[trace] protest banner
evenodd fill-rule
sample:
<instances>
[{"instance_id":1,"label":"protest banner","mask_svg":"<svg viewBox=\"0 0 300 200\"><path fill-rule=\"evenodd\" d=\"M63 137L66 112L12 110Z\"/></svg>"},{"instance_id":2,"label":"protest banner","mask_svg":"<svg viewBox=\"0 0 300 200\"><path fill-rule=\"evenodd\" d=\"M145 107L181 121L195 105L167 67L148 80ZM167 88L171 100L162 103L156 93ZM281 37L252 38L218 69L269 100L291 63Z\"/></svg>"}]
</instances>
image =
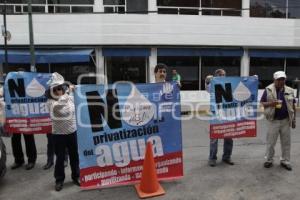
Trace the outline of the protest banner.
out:
<instances>
[{"instance_id":1,"label":"protest banner","mask_svg":"<svg viewBox=\"0 0 300 200\"><path fill-rule=\"evenodd\" d=\"M228 138L251 137L255 137L256 135L257 102L258 86L258 82L257 77L253 76L251 77L214 77L211 83L210 93L211 99L211 109L212 117L210 121L210 138L216 139L219 138Z\"/></svg>"},{"instance_id":2,"label":"protest banner","mask_svg":"<svg viewBox=\"0 0 300 200\"><path fill-rule=\"evenodd\" d=\"M18 133L33 134L37 133L41 134L46 133L51 133L51 121L48 107L46 103L47 99L44 95L47 87L47 82L50 78L51 74L44 73L22 72L9 72L5 80L4 89L5 111L6 114L5 131L9 133Z\"/></svg>"},{"instance_id":3,"label":"protest banner","mask_svg":"<svg viewBox=\"0 0 300 200\"><path fill-rule=\"evenodd\" d=\"M180 101L179 90L176 84L165 83L145 84L139 84L135 85L127 83L122 83L114 85L80 85L76 87L74 95L77 119L77 133L79 150L81 187L84 189L89 189L136 183L141 177L145 152L146 142L150 141L153 145L153 151L159 180L177 179L183 176L182 143L180 113Z\"/></svg>"}]
</instances>

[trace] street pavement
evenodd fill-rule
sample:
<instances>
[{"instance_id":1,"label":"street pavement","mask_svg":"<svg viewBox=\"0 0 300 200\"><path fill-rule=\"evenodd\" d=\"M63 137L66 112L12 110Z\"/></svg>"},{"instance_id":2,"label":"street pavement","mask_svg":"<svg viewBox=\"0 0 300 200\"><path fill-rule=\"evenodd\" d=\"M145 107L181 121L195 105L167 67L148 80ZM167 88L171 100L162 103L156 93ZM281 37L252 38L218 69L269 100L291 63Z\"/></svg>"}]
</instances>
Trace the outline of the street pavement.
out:
<instances>
[{"instance_id":1,"label":"street pavement","mask_svg":"<svg viewBox=\"0 0 300 200\"><path fill-rule=\"evenodd\" d=\"M198 199L209 200L269 200L282 199L295 200L300 198L300 120L298 117L297 129L292 130L292 157L293 171L287 171L279 165L280 146L279 139L276 148L276 156L273 168L267 169L263 168L264 156L265 151L266 121L262 120L258 121L258 134L256 138L251 138L235 139L232 159L236 164L232 167L218 161L218 165L214 168L207 166L207 161L209 149L208 122L193 118L182 123L184 162L184 177L180 180L169 182L163 182L162 185L166 191L166 195L153 198L155 200L194 200ZM0 200L52 200L56 199L79 200L88 200L103 199L107 200L138 199L137 195L133 186L126 186L85 191L72 184L70 174L70 167L66 167L66 178L63 190L57 193L54 189L53 167L49 170L43 170L42 167L46 161L46 146L47 140L45 135L36 135L36 141L38 152L38 157L36 165L33 170L27 171L23 168L12 170L9 167L5 176L0 182ZM4 139L8 153L8 159L7 163L8 167L13 164L13 157L11 151L11 146L9 137ZM222 155L223 141L219 142L219 159Z\"/></svg>"}]
</instances>

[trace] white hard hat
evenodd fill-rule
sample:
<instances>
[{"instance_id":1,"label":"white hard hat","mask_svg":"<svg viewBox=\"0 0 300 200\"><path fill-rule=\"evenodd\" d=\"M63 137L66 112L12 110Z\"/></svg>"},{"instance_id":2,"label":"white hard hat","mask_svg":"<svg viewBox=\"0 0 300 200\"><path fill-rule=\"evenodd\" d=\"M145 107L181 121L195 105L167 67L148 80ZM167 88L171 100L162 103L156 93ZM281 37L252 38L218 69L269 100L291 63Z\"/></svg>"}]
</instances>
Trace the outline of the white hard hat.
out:
<instances>
[{"instance_id":1,"label":"white hard hat","mask_svg":"<svg viewBox=\"0 0 300 200\"><path fill-rule=\"evenodd\" d=\"M51 88L61 85L65 83L64 77L58 73L56 72L55 72L53 73L52 74L50 79L47 83L47 84L49 87L50 88Z\"/></svg>"},{"instance_id":2,"label":"white hard hat","mask_svg":"<svg viewBox=\"0 0 300 200\"><path fill-rule=\"evenodd\" d=\"M283 71L278 71L274 73L273 77L275 80L281 78L285 78L286 80L286 76L287 77L285 72Z\"/></svg>"}]
</instances>

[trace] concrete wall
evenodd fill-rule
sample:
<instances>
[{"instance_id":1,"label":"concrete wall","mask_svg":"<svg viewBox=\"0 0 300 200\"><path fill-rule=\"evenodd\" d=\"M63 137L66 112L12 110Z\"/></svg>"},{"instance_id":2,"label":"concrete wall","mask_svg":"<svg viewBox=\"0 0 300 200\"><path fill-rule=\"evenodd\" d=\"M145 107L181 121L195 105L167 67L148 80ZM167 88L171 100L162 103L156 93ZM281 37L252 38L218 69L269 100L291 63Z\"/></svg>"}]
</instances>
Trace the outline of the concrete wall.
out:
<instances>
[{"instance_id":1,"label":"concrete wall","mask_svg":"<svg viewBox=\"0 0 300 200\"><path fill-rule=\"evenodd\" d=\"M34 24L35 40L35 45L184 45L217 46L228 46L274 48L300 48L300 19L251 18L247 17L205 16L169 15L143 15L129 14L125 15L117 14L61 14L57 15L53 14L35 14L33 17ZM11 15L7 17L7 22L8 30L12 33L12 38L9 42L10 45L27 45L29 40L28 31L28 19L27 15ZM3 43L3 37L0 37L0 43ZM0 22L2 25L2 17Z\"/></svg>"}]
</instances>

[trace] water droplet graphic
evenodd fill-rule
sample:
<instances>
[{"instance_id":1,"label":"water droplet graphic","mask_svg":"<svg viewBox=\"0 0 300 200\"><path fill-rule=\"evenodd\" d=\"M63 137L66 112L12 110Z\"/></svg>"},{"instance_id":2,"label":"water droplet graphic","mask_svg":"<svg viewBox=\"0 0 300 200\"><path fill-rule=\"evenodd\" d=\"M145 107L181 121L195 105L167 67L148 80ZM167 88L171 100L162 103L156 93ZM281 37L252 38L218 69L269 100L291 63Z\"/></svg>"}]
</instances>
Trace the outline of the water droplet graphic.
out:
<instances>
[{"instance_id":1,"label":"water droplet graphic","mask_svg":"<svg viewBox=\"0 0 300 200\"><path fill-rule=\"evenodd\" d=\"M240 82L235 90L233 94L234 99L236 99L238 101L244 101L250 98L251 94L251 93L247 87L241 82Z\"/></svg>"},{"instance_id":2,"label":"water droplet graphic","mask_svg":"<svg viewBox=\"0 0 300 200\"><path fill-rule=\"evenodd\" d=\"M28 96L33 97L39 97L44 95L45 91L45 87L42 85L34 78L28 85L26 89L26 92Z\"/></svg>"},{"instance_id":3,"label":"water droplet graphic","mask_svg":"<svg viewBox=\"0 0 300 200\"><path fill-rule=\"evenodd\" d=\"M154 111L154 107L152 104L144 95L140 93L138 89L133 85L132 88L131 93L124 105L122 119L128 124L134 126L142 126L146 124L153 118L155 110Z\"/></svg>"}]
</instances>

